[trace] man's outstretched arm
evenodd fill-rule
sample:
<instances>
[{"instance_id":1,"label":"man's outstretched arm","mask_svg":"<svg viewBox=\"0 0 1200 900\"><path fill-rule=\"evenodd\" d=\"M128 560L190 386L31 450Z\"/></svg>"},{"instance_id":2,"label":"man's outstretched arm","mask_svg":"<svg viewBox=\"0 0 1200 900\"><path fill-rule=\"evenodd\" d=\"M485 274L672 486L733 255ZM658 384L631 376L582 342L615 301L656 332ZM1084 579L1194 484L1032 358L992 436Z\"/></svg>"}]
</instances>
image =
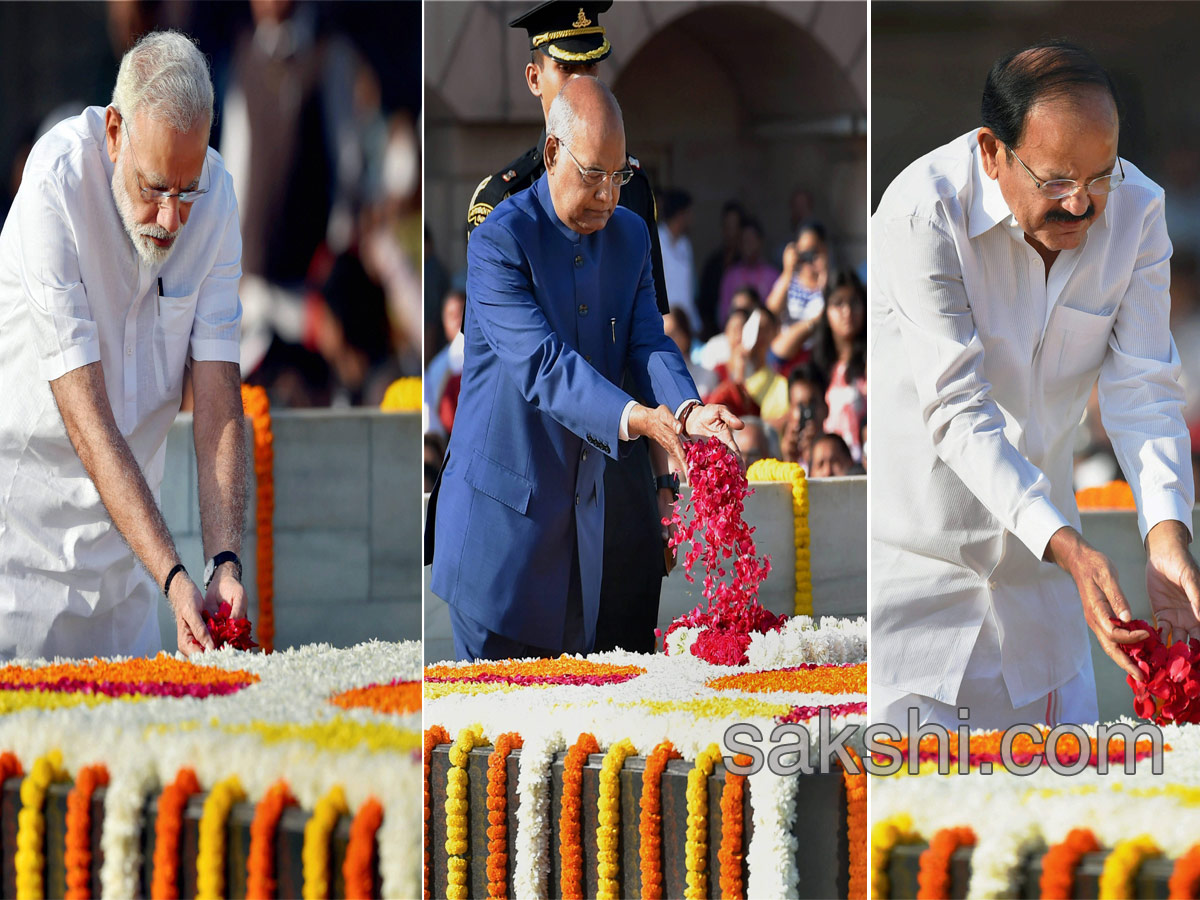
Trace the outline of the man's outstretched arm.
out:
<instances>
[{"instance_id":1,"label":"man's outstretched arm","mask_svg":"<svg viewBox=\"0 0 1200 900\"><path fill-rule=\"evenodd\" d=\"M193 428L198 467L198 485L204 558L209 559L226 550L241 555L246 483L244 416L241 396L239 367L237 363L218 361L194 361L192 365L193 388L195 398ZM205 597L206 605L213 609L225 600L231 604L233 618L246 616L246 592L232 562L217 567Z\"/></svg>"},{"instance_id":2,"label":"man's outstretched arm","mask_svg":"<svg viewBox=\"0 0 1200 900\"><path fill-rule=\"evenodd\" d=\"M73 446L119 532L160 587L180 559L165 522L139 467L116 423L107 396L101 363L94 362L72 370L50 382L50 387ZM201 649L212 649L213 642L201 615L204 600L194 582L182 572L172 579L168 599L175 614L179 649L188 655Z\"/></svg>"}]
</instances>

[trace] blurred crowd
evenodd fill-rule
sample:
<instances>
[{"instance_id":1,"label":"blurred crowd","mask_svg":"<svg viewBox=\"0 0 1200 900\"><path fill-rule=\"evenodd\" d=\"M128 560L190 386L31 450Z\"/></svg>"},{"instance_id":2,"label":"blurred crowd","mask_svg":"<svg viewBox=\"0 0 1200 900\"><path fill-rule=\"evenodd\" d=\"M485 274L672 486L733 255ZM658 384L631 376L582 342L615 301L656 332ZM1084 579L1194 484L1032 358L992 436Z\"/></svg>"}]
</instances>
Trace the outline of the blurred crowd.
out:
<instances>
[{"instance_id":1,"label":"blurred crowd","mask_svg":"<svg viewBox=\"0 0 1200 900\"><path fill-rule=\"evenodd\" d=\"M90 104L107 105L116 75L116 60L146 31L173 27L194 38L212 66L218 112L211 137L235 183L243 241L241 297L243 308L241 363L243 379L266 388L273 405L291 407L378 405L388 385L399 376L421 374L421 196L419 120L421 92L419 4L392 4L251 0L247 3L157 2L109 0L104 10L114 63L97 67L95 83L77 85L78 98L39 113L40 121L26 131L14 153L10 191L15 194L24 160L32 143L55 123Z\"/></svg>"},{"instance_id":2,"label":"blurred crowd","mask_svg":"<svg viewBox=\"0 0 1200 900\"><path fill-rule=\"evenodd\" d=\"M833 477L865 473L867 466L866 294L862 272L837 262L836 239L812 216L813 200L808 190L796 189L790 197L790 230L771 245L756 217L735 200L723 204L719 244L698 257L691 242L692 197L682 189L668 189L657 195L658 226L670 312L663 317L665 331L680 348L704 401L727 404L747 425L735 435L747 464L766 457L800 463L810 477ZM465 272L450 275L427 238L425 261L426 364L424 390L426 491L432 489L454 421L461 370Z\"/></svg>"}]
</instances>

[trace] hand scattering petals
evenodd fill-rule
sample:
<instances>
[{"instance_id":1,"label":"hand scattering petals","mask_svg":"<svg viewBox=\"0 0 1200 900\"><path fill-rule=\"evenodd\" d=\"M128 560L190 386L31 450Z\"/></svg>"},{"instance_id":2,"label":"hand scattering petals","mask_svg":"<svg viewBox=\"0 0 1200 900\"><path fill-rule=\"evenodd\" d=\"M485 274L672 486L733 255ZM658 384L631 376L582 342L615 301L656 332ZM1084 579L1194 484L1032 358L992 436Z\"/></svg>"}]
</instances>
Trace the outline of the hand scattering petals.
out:
<instances>
[{"instance_id":1,"label":"hand scattering petals","mask_svg":"<svg viewBox=\"0 0 1200 900\"><path fill-rule=\"evenodd\" d=\"M232 608L230 603L222 602L216 615L204 610L203 616L217 649L227 645L240 650L248 650L259 645L251 637L251 624L248 618L230 619Z\"/></svg>"},{"instance_id":2,"label":"hand scattering petals","mask_svg":"<svg viewBox=\"0 0 1200 900\"><path fill-rule=\"evenodd\" d=\"M1124 623L1114 618L1110 620L1115 627L1131 631L1142 629L1149 633L1149 637L1136 643L1119 645L1147 677L1144 682L1136 682L1131 675L1125 678L1134 693L1134 711L1141 718L1152 720L1160 726L1173 722L1177 723L1200 722L1200 640L1179 640L1169 644L1163 644L1157 630L1143 619Z\"/></svg>"}]
</instances>

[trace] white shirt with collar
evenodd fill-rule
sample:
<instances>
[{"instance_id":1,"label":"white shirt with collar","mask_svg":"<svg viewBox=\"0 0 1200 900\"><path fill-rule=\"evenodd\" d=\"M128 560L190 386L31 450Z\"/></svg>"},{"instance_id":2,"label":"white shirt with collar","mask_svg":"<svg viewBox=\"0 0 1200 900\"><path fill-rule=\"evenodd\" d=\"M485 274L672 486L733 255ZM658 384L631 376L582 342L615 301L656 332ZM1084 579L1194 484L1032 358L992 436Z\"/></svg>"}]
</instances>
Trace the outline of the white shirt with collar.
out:
<instances>
[{"instance_id":1,"label":"white shirt with collar","mask_svg":"<svg viewBox=\"0 0 1200 900\"><path fill-rule=\"evenodd\" d=\"M119 535L70 442L48 383L70 371L99 360L113 414L157 501L163 476L166 435L180 408L184 368L189 359L237 362L241 241L232 184L219 155L210 148L201 182L210 192L197 199L166 263L147 269L122 225L111 190L113 167L106 150L103 107L94 107L60 123L38 141L28 158L20 187L0 235L0 502L0 658L154 653L161 644L156 615L160 590Z\"/></svg>"},{"instance_id":2,"label":"white shirt with collar","mask_svg":"<svg viewBox=\"0 0 1200 900\"><path fill-rule=\"evenodd\" d=\"M1072 490L1072 439L1092 387L1098 379L1102 418L1135 496L1142 539L1156 523L1172 518L1190 524L1193 490L1188 434L1183 424L1179 357L1168 329L1170 244L1164 224L1164 191L1125 161L1125 182L1114 191L1077 249L1061 251L1049 272L1008 209L999 187L983 170L975 130L915 161L888 187L871 221L870 325L871 329L872 682L954 704L966 664L989 608L994 610L1000 633L1003 678L1014 706L1021 706L1065 684L1081 670L1089 653L1088 632L1072 578L1041 558L1051 535L1063 525L1081 526Z\"/></svg>"}]
</instances>

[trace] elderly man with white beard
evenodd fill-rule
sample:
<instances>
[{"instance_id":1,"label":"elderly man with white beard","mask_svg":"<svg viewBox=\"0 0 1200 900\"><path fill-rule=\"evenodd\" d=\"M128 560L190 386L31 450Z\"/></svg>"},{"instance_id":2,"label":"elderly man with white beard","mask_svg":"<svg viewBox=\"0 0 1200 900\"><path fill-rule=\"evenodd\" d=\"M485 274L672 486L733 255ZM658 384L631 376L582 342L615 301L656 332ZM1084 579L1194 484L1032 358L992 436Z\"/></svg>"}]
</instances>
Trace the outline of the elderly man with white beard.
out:
<instances>
[{"instance_id":1,"label":"elderly man with white beard","mask_svg":"<svg viewBox=\"0 0 1200 900\"><path fill-rule=\"evenodd\" d=\"M156 595L162 590L175 614L179 649L188 654L214 645L201 614L227 600L235 617L246 614L240 559L245 477L243 421L238 360L241 239L232 185L219 155L207 146L213 111L213 87L204 57L190 40L177 32L147 34L122 60L110 106L92 107L54 127L34 145L0 239L0 527L0 658L154 654L160 647ZM181 406L185 367L190 365L194 395L194 435L206 570L203 592L185 569L157 504L168 431Z\"/></svg>"}]
</instances>

